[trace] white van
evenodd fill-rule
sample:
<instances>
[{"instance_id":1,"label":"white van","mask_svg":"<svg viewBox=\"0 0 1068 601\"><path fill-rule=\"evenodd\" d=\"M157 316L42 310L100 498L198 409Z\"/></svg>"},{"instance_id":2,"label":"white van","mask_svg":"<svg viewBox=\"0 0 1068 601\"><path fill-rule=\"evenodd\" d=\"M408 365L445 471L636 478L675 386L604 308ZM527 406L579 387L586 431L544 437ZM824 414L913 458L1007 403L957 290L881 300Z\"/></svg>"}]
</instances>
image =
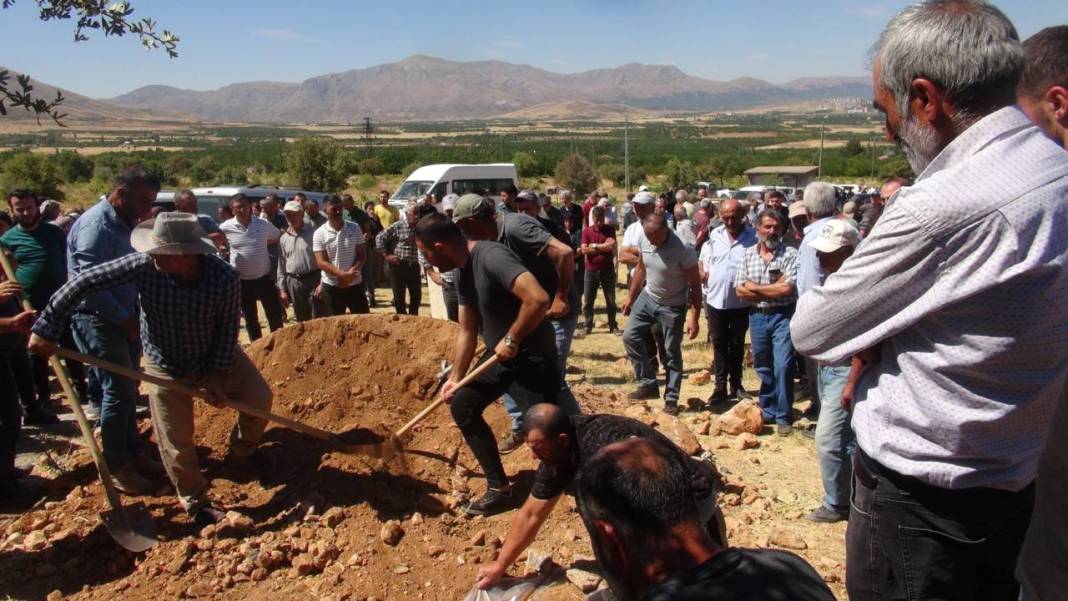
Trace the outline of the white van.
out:
<instances>
[{"instance_id":1,"label":"white van","mask_svg":"<svg viewBox=\"0 0 1068 601\"><path fill-rule=\"evenodd\" d=\"M518 177L514 164L508 163L493 164L439 164L423 166L415 170L395 192L389 201L390 205L402 210L411 199L417 201L429 192L433 195L439 204L444 196L451 193L462 195L468 193L476 193L499 200L500 191L509 185L518 186Z\"/></svg>"},{"instance_id":2,"label":"white van","mask_svg":"<svg viewBox=\"0 0 1068 601\"><path fill-rule=\"evenodd\" d=\"M265 198L268 194L275 193L283 204L299 192L303 192L307 198L321 203L326 194L321 192L315 192L269 186L223 186L193 188L192 192L196 195L198 202L198 212L209 216L218 221L219 207L229 202L230 197L239 193L244 194L250 201L255 203Z\"/></svg>"}]
</instances>

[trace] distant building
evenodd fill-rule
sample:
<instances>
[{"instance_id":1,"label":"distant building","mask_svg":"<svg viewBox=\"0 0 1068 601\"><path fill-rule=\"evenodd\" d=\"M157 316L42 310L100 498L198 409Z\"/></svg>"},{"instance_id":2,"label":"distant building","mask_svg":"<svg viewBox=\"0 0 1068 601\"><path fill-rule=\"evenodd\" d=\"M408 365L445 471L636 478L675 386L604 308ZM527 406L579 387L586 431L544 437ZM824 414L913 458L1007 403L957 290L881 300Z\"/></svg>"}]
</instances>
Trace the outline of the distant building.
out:
<instances>
[{"instance_id":1,"label":"distant building","mask_svg":"<svg viewBox=\"0 0 1068 601\"><path fill-rule=\"evenodd\" d=\"M802 188L817 179L818 166L760 166L744 171L751 185L776 185L797 188Z\"/></svg>"}]
</instances>

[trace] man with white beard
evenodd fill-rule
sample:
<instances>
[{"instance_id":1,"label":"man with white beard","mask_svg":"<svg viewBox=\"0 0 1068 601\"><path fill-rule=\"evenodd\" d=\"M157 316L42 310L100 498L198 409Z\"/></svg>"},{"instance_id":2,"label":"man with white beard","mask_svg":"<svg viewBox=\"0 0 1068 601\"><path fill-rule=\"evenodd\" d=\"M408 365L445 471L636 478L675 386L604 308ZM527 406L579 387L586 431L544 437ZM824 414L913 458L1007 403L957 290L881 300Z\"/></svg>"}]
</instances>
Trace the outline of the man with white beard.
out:
<instances>
[{"instance_id":1,"label":"man with white beard","mask_svg":"<svg viewBox=\"0 0 1068 601\"><path fill-rule=\"evenodd\" d=\"M1068 154L1044 136L1014 104L1025 57L1015 27L997 8L978 0L933 0L905 8L885 27L873 54L874 105L885 114L886 137L901 146L918 177L914 186L902 188L887 205L876 228L836 273L801 298L791 324L792 338L801 353L830 364L858 356L866 365L855 387L853 427L858 437L847 538L847 588L852 601L889 598L1015 601L1020 593L1013 572L1031 516L1039 455L1068 373L1068 303L1060 302L1068 292L1068 236L1063 235L1068 216Z\"/></svg>"}]
</instances>

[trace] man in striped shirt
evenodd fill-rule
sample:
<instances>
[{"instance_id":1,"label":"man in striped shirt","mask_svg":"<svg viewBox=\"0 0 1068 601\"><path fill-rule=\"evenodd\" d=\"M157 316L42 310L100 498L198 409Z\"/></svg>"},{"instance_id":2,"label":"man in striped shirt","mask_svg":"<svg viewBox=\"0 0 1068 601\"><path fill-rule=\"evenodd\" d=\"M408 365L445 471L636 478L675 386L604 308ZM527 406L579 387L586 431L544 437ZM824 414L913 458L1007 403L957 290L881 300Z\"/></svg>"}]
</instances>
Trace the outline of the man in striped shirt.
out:
<instances>
[{"instance_id":1,"label":"man in striped shirt","mask_svg":"<svg viewBox=\"0 0 1068 601\"><path fill-rule=\"evenodd\" d=\"M344 220L342 201L337 195L330 195L323 200L327 221L314 232L312 247L321 273L323 298L332 315L343 315L347 307L350 313L369 313L366 291L361 276L361 268L365 259L365 243L362 230L356 223Z\"/></svg>"},{"instance_id":2,"label":"man in striped shirt","mask_svg":"<svg viewBox=\"0 0 1068 601\"><path fill-rule=\"evenodd\" d=\"M238 193L229 200L234 217L220 224L220 229L226 236L230 248L229 259L231 265L237 269L241 277L241 307L249 340L254 341L262 337L262 330L258 319L257 302L262 304L272 333L283 326L285 313L282 305L280 292L276 286L268 249L269 244L277 243L280 237L280 230L266 220L252 216L250 200L243 194Z\"/></svg>"}]
</instances>

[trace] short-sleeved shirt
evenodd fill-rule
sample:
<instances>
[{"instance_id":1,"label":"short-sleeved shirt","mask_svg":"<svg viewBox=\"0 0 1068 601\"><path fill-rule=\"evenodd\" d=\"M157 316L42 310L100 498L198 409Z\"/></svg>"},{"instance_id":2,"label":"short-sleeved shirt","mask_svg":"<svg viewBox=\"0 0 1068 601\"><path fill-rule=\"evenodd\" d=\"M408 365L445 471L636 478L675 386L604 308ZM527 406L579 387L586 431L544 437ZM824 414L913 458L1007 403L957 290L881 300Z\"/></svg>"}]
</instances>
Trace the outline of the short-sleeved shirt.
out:
<instances>
[{"instance_id":1,"label":"short-sleeved shirt","mask_svg":"<svg viewBox=\"0 0 1068 601\"><path fill-rule=\"evenodd\" d=\"M399 219L399 211L395 208L378 204L374 206L374 211L384 229L387 228Z\"/></svg>"},{"instance_id":2,"label":"short-sleeved shirt","mask_svg":"<svg viewBox=\"0 0 1068 601\"><path fill-rule=\"evenodd\" d=\"M197 214L196 216L198 223L207 234L220 233L221 231L217 224L210 216L203 214Z\"/></svg>"},{"instance_id":3,"label":"short-sleeved shirt","mask_svg":"<svg viewBox=\"0 0 1068 601\"><path fill-rule=\"evenodd\" d=\"M629 247L638 248L644 238L644 231L640 220L639 220L632 223L625 229L622 237L621 246L624 247ZM632 267L628 270L633 273L635 267Z\"/></svg>"},{"instance_id":4,"label":"short-sleeved shirt","mask_svg":"<svg viewBox=\"0 0 1068 601\"><path fill-rule=\"evenodd\" d=\"M581 243L591 245L598 244L602 244L608 240L615 238L615 232L611 225L605 224L599 228L591 226L584 228L581 235ZM585 259L585 269L591 271L598 271L606 269L611 269L613 265L613 257L612 253L599 252L595 254L590 254L584 255Z\"/></svg>"},{"instance_id":5,"label":"short-sleeved shirt","mask_svg":"<svg viewBox=\"0 0 1068 601\"><path fill-rule=\"evenodd\" d=\"M239 223L236 217L226 220L219 228L226 236L230 247L229 258L230 264L238 270L242 280L251 280L263 277L271 271L271 263L267 245L277 243L280 237L280 232L273 224L259 217L252 217L247 226Z\"/></svg>"},{"instance_id":6,"label":"short-sleeved shirt","mask_svg":"<svg viewBox=\"0 0 1068 601\"><path fill-rule=\"evenodd\" d=\"M314 252L321 252L325 251L330 262L338 270L345 271L351 268L355 262L357 254L357 247L364 245L365 242L361 228L355 222L344 222L339 230L335 230L329 221L314 231L312 248ZM339 280L324 269L321 273L321 282L331 286L339 286ZM362 282L361 272L357 271L356 276L350 285L356 285Z\"/></svg>"},{"instance_id":7,"label":"short-sleeved shirt","mask_svg":"<svg viewBox=\"0 0 1068 601\"><path fill-rule=\"evenodd\" d=\"M690 570L675 574L647 591L638 601L704 601L710 599L773 599L779 601L834 601L834 596L817 572L801 557L785 551L765 549L729 548Z\"/></svg>"},{"instance_id":8,"label":"short-sleeved shirt","mask_svg":"<svg viewBox=\"0 0 1068 601\"><path fill-rule=\"evenodd\" d=\"M457 285L458 304L476 309L481 319L481 333L487 349L493 349L505 336L518 316L521 301L510 292L515 279L529 270L522 264L517 255L502 244L489 241L479 241L472 247L468 262L461 268ZM519 353L541 354L555 351L555 338L548 320L544 320L520 343Z\"/></svg>"},{"instance_id":9,"label":"short-sleeved shirt","mask_svg":"<svg viewBox=\"0 0 1068 601\"><path fill-rule=\"evenodd\" d=\"M540 500L549 500L572 490L575 477L586 461L591 458L603 447L633 437L654 440L675 451L692 470L694 492L702 495L712 490L719 478L718 474L711 464L699 461L687 456L664 435L652 427L632 418L607 414L571 415L573 437L572 452L568 461L558 466L550 466L543 461L536 470L531 496Z\"/></svg>"},{"instance_id":10,"label":"short-sleeved shirt","mask_svg":"<svg viewBox=\"0 0 1068 601\"><path fill-rule=\"evenodd\" d=\"M41 221L33 230L26 230L19 224L6 232L0 239L4 247L11 250L17 262L16 280L22 284L34 309L38 310L43 309L52 294L67 281L66 242L63 230L54 224Z\"/></svg>"},{"instance_id":11,"label":"short-sleeved shirt","mask_svg":"<svg viewBox=\"0 0 1068 601\"><path fill-rule=\"evenodd\" d=\"M498 242L505 245L517 255L522 263L532 274L551 299L556 295L559 287L559 280L556 267L545 251L553 237L552 232L539 220L526 214L514 213L498 214ZM568 292L568 318L577 316L579 308L577 288L573 285Z\"/></svg>"},{"instance_id":12,"label":"short-sleeved shirt","mask_svg":"<svg viewBox=\"0 0 1068 601\"><path fill-rule=\"evenodd\" d=\"M662 306L678 307L687 304L689 282L684 271L695 266L698 259L694 249L686 247L675 234L669 231L666 240L658 247L653 245L644 235L639 246L646 274L644 291L657 303Z\"/></svg>"},{"instance_id":13,"label":"short-sleeved shirt","mask_svg":"<svg viewBox=\"0 0 1068 601\"><path fill-rule=\"evenodd\" d=\"M746 250L757 243L755 232L751 227L746 227L738 237L732 239L723 225L713 230L707 242L701 249L700 260L707 275L705 286L705 302L714 309L721 310L745 308L749 304L737 297L735 281L736 272L744 256Z\"/></svg>"},{"instance_id":14,"label":"short-sleeved shirt","mask_svg":"<svg viewBox=\"0 0 1068 601\"><path fill-rule=\"evenodd\" d=\"M796 283L798 264L797 259L798 251L781 243L776 249L770 261L765 262L759 252L760 245L756 244L746 249L745 253L738 267L734 282L736 288L748 280L760 285L767 285L775 282L770 272L779 270L787 280ZM791 295L776 299L760 301L756 306L762 308L789 306L797 301L796 284L794 291Z\"/></svg>"}]
</instances>

